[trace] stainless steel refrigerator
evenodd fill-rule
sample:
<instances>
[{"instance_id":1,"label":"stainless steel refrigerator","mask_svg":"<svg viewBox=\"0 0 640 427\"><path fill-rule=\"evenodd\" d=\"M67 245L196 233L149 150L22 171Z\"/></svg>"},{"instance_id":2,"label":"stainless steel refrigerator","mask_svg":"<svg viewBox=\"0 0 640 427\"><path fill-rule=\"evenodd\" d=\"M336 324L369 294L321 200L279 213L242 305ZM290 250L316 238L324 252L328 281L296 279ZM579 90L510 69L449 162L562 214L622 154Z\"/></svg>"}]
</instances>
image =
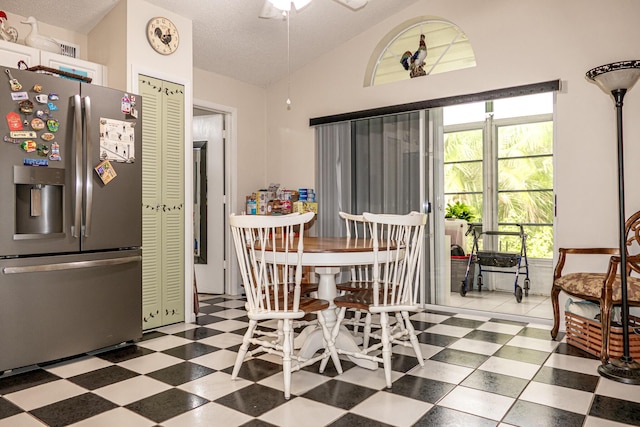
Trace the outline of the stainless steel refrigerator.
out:
<instances>
[{"instance_id":1,"label":"stainless steel refrigerator","mask_svg":"<svg viewBox=\"0 0 640 427\"><path fill-rule=\"evenodd\" d=\"M141 201L142 181L141 154L142 100L134 95L69 79L23 70L1 68L5 82L0 81L0 134L4 140L0 142L0 372L16 368L59 359L138 339L142 336L142 273L141 250L142 232Z\"/></svg>"}]
</instances>

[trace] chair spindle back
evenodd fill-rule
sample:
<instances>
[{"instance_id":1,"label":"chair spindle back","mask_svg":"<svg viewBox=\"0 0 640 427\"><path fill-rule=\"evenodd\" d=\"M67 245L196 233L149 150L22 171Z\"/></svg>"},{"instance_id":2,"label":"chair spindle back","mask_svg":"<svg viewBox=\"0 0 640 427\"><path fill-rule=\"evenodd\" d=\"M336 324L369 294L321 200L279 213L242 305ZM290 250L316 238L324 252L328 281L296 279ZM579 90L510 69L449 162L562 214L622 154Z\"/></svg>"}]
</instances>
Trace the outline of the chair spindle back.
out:
<instances>
[{"instance_id":1,"label":"chair spindle back","mask_svg":"<svg viewBox=\"0 0 640 427\"><path fill-rule=\"evenodd\" d=\"M230 224L243 284L246 296L249 315L279 312L299 312L300 286L302 278L302 258L304 250L304 224L313 219L314 213L309 212L301 215L297 213L283 216L230 215ZM289 291L293 288L293 294Z\"/></svg>"},{"instance_id":2,"label":"chair spindle back","mask_svg":"<svg viewBox=\"0 0 640 427\"><path fill-rule=\"evenodd\" d=\"M374 293L373 291L374 305L415 305L418 300L423 248L424 231L427 215L415 211L405 215L376 214L364 213L364 218L371 223L374 242L374 265L373 269Z\"/></svg>"}]
</instances>

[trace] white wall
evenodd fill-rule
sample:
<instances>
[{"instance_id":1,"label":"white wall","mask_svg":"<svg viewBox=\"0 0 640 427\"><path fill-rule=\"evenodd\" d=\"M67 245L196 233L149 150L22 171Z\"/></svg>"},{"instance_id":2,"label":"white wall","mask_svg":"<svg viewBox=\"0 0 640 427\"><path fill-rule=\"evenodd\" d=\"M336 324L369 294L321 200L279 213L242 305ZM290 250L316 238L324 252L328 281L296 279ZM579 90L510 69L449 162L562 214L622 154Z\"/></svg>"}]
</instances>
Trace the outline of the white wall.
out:
<instances>
[{"instance_id":1,"label":"white wall","mask_svg":"<svg viewBox=\"0 0 640 427\"><path fill-rule=\"evenodd\" d=\"M108 69L108 79L107 86L113 88L125 91L130 90L127 78L127 32L121 23L126 22L127 16L127 3L123 1L118 3L91 31L88 38L88 44L89 48L88 57L90 61L105 65ZM105 43L104 40L109 40L109 43Z\"/></svg>"},{"instance_id":2,"label":"white wall","mask_svg":"<svg viewBox=\"0 0 640 427\"><path fill-rule=\"evenodd\" d=\"M263 186L267 184L267 148L265 144L267 119L266 98L266 90L262 88L245 83L220 75L195 68L193 86L197 98L234 108L237 112L237 135L235 135L237 156L237 171L233 170L229 173L236 174L237 184L235 191L236 199L231 201L231 212L240 213L245 209L245 197ZM278 166L285 168L290 167L280 162Z\"/></svg>"},{"instance_id":3,"label":"white wall","mask_svg":"<svg viewBox=\"0 0 640 427\"><path fill-rule=\"evenodd\" d=\"M66 42L78 45L80 54L79 59L87 60L88 49L87 46L87 36L66 29L61 26L55 26L42 22L38 22L38 33L44 36L52 37L59 41ZM22 23L27 17L15 14L3 9L7 16L7 21L4 25L14 27L18 32L18 39L17 43L24 44L24 40L31 30L31 25Z\"/></svg>"},{"instance_id":4,"label":"white wall","mask_svg":"<svg viewBox=\"0 0 640 427\"><path fill-rule=\"evenodd\" d=\"M555 247L617 247L618 198L617 193L616 123L613 99L585 78L585 72L594 67L612 62L638 58L640 2L632 0L610 0L603 14L602 2L597 0L483 0L421 0L395 14L331 52L291 75L292 111L285 110L286 79L268 88L267 177L263 183L276 182L303 187L313 185L315 174L314 151L314 130L308 126L310 118L418 101L454 96L560 79L563 87L557 97L555 139L555 190L557 197ZM394 27L420 16L442 17L458 25L469 37L476 55L477 67L373 87L362 87L370 55L380 40ZM640 169L633 167L640 154L640 121L634 119L640 116L640 86L627 94L624 109L625 122L626 206L627 215L640 209L640 195L633 184L640 179ZM577 257L566 264L565 271L605 271L607 258L596 260ZM288 167L280 167L284 159Z\"/></svg>"},{"instance_id":5,"label":"white wall","mask_svg":"<svg viewBox=\"0 0 640 427\"><path fill-rule=\"evenodd\" d=\"M422 0L404 9L295 73L291 77L292 110L287 111L283 101L286 97L286 79L268 89L267 104L267 177L263 183L278 182L304 187L314 182L314 131L308 126L310 118L423 100L438 98L559 79L563 81L563 89L557 97L555 155L555 186L558 203L555 240L557 246L617 246L616 122L613 100L584 78L586 71L598 65L640 57L636 42L640 37L637 20L640 15L640 2L632 0L612 0L607 3L607 13L602 13L602 2L594 0L525 0L516 2L509 0ZM426 15L440 17L452 21L466 32L474 48L478 65L473 68L373 87L364 88L362 84L370 53L389 30L407 20ZM640 209L640 193L634 192L632 184L640 178L640 169L632 167L640 152L640 121L633 120L640 115L640 87L630 91L625 100L627 213ZM288 167L281 167L284 160Z\"/></svg>"}]
</instances>

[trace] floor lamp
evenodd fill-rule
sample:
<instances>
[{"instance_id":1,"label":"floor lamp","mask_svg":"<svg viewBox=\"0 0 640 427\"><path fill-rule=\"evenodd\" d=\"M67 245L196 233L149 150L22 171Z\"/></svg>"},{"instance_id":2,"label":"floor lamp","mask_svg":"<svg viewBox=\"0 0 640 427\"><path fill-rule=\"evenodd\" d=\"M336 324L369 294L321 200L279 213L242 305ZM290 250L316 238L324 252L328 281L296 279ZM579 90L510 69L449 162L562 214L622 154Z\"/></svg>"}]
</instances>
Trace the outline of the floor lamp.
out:
<instances>
[{"instance_id":1,"label":"floor lamp","mask_svg":"<svg viewBox=\"0 0 640 427\"><path fill-rule=\"evenodd\" d=\"M640 364L630 356L629 343L629 312L626 267L626 252L624 172L623 131L622 110L624 97L627 91L631 89L640 77L640 60L630 60L617 62L600 66L589 70L586 74L587 78L593 81L606 93L613 96L617 113L617 142L618 164L619 231L620 269L621 283L623 346L623 354L619 359L611 360L597 368L600 375L609 379L629 384L640 384Z\"/></svg>"}]
</instances>

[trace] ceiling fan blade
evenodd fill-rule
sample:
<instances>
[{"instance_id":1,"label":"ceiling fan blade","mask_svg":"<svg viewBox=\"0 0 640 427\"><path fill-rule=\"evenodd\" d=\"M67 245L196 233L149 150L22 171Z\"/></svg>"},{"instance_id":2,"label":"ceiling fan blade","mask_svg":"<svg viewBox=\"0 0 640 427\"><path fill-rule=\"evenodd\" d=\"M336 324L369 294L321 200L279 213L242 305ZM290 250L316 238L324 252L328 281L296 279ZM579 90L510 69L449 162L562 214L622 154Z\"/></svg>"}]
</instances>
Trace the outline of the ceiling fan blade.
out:
<instances>
[{"instance_id":1,"label":"ceiling fan blade","mask_svg":"<svg viewBox=\"0 0 640 427\"><path fill-rule=\"evenodd\" d=\"M259 15L259 18L274 19L283 18L287 13L291 13L293 8L296 13L302 10L311 3L312 0L266 0Z\"/></svg>"},{"instance_id":2,"label":"ceiling fan blade","mask_svg":"<svg viewBox=\"0 0 640 427\"><path fill-rule=\"evenodd\" d=\"M258 18L271 19L279 19L283 17L282 11L274 6L269 0L265 0L264 4Z\"/></svg>"},{"instance_id":3,"label":"ceiling fan blade","mask_svg":"<svg viewBox=\"0 0 640 427\"><path fill-rule=\"evenodd\" d=\"M368 0L334 0L337 2L352 9L352 10L356 10L360 9L365 6L368 2Z\"/></svg>"}]
</instances>

